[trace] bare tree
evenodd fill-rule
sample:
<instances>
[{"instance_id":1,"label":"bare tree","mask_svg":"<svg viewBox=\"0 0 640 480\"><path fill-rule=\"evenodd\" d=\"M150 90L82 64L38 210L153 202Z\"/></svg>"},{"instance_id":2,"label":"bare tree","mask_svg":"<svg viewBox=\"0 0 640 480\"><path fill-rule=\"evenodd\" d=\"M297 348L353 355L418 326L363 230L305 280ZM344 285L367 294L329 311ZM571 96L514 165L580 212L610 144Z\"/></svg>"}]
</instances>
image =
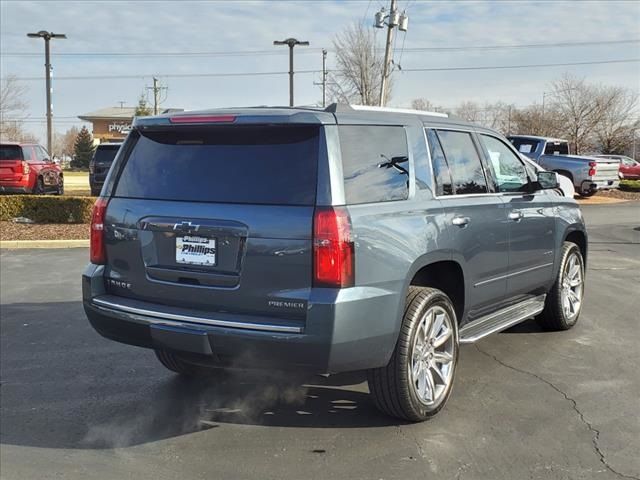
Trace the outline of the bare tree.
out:
<instances>
[{"instance_id":1,"label":"bare tree","mask_svg":"<svg viewBox=\"0 0 640 480\"><path fill-rule=\"evenodd\" d=\"M579 79L568 74L566 74L557 81L553 82L551 98L553 107L560 123L560 133L567 138L573 146L577 155L587 148L592 147L593 134L597 126L602 120L613 99L610 92L603 88L588 83L583 79ZM547 117L547 112L545 112L545 120Z\"/></svg>"},{"instance_id":2,"label":"bare tree","mask_svg":"<svg viewBox=\"0 0 640 480\"><path fill-rule=\"evenodd\" d=\"M23 127L23 118L26 112L28 106L24 96L26 92L26 88L18 82L14 75L9 75L4 78L0 84L0 139L6 140L27 141L33 140L33 135L26 133Z\"/></svg>"},{"instance_id":3,"label":"bare tree","mask_svg":"<svg viewBox=\"0 0 640 480\"><path fill-rule=\"evenodd\" d=\"M600 120L595 128L595 138L599 150L603 153L621 154L625 153L633 142L634 131L640 127L640 120L634 120L638 112L638 103L639 99L638 94L627 89L619 87L607 87L602 89L600 96L607 102L607 107L602 113Z\"/></svg>"},{"instance_id":4,"label":"bare tree","mask_svg":"<svg viewBox=\"0 0 640 480\"><path fill-rule=\"evenodd\" d=\"M475 102L471 101L463 101L455 110L455 115L468 122L480 123L482 114L482 107Z\"/></svg>"},{"instance_id":5,"label":"bare tree","mask_svg":"<svg viewBox=\"0 0 640 480\"><path fill-rule=\"evenodd\" d=\"M52 154L54 154L61 157L66 156L71 157L74 153L74 144L80 130L75 126L74 126L69 129L63 134L57 133L57 131L54 135L53 144L53 150Z\"/></svg>"},{"instance_id":6,"label":"bare tree","mask_svg":"<svg viewBox=\"0 0 640 480\"><path fill-rule=\"evenodd\" d=\"M382 52L375 48L375 38L372 29L359 24L353 24L334 38L333 42L336 53L336 71L330 75L329 90L330 96L339 102L350 103L356 103L364 105L378 105L384 59ZM388 78L385 96L390 99L392 88L392 80Z\"/></svg>"}]
</instances>

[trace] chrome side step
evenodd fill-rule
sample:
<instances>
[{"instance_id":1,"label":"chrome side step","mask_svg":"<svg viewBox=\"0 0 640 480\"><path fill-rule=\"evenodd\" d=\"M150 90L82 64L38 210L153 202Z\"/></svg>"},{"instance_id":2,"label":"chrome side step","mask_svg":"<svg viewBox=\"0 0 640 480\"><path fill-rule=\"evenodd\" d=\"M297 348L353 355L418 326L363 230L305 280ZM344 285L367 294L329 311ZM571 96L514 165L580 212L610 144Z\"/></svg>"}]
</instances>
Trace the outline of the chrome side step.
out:
<instances>
[{"instance_id":1,"label":"chrome side step","mask_svg":"<svg viewBox=\"0 0 640 480\"><path fill-rule=\"evenodd\" d=\"M541 295L502 309L498 311L480 318L464 326L459 332L460 344L472 343L491 334L504 330L540 313L544 308L544 304L546 295Z\"/></svg>"}]
</instances>

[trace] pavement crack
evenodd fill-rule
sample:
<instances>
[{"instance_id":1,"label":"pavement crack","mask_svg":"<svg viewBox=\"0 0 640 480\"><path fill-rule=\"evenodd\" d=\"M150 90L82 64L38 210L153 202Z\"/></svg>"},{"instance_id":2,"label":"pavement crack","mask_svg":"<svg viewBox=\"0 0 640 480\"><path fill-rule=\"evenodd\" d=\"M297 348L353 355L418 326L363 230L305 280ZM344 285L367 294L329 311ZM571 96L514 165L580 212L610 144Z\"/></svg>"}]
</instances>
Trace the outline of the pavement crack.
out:
<instances>
[{"instance_id":1,"label":"pavement crack","mask_svg":"<svg viewBox=\"0 0 640 480\"><path fill-rule=\"evenodd\" d=\"M415 436L410 436L406 433L401 425L396 426L398 433L399 437L409 442L414 444L419 455L423 462L429 464L430 462L426 455L425 451L418 440Z\"/></svg>"},{"instance_id":2,"label":"pavement crack","mask_svg":"<svg viewBox=\"0 0 640 480\"><path fill-rule=\"evenodd\" d=\"M499 364L507 368L519 373L530 376L544 383L563 396L571 404L573 409L577 414L580 420L589 430L592 434L592 443L595 453L598 455L600 463L602 463L607 470L621 478L636 480L640 480L640 477L625 474L618 471L611 466L607 461L603 452L600 447L599 443L600 431L593 426L585 417L581 410L578 407L576 400L571 397L552 382L532 372L515 367L504 362L494 355L483 350L476 344L474 344L475 348L482 354L492 359Z\"/></svg>"}]
</instances>

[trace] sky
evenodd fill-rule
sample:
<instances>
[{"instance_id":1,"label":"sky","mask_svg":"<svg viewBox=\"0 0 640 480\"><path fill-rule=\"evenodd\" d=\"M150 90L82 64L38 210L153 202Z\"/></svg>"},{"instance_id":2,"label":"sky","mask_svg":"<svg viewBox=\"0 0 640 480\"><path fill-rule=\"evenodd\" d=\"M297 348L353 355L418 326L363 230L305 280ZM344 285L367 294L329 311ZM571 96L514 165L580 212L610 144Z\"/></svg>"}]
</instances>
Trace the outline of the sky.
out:
<instances>
[{"instance_id":1,"label":"sky","mask_svg":"<svg viewBox=\"0 0 640 480\"><path fill-rule=\"evenodd\" d=\"M26 128L44 141L45 127L44 41L28 38L25 33L45 30L68 35L66 40L52 40L54 126L57 133L84 124L76 116L99 109L121 105L134 106L156 75L167 88L163 107L195 109L235 106L288 104L288 47L273 45L273 41L293 37L311 42L309 47L295 47L295 70L302 71L295 78L295 104L303 105L317 104L322 98L320 83L322 63L321 48L328 48L327 68L335 66L332 39L349 25L359 21L371 29L375 12L384 6L388 8L389 0L209 1L36 1L0 0L0 76L16 75L27 88ZM393 72L394 90L389 106L408 107L414 98L422 97L447 108L466 100L482 103L501 101L523 106L541 102L552 81L567 72L590 81L640 91L640 62L487 70L445 70L449 68L566 63L640 59L640 42L608 43L603 42L640 40L640 1L477 1L473 0L441 1L398 0L399 8L409 15L409 31L397 34L392 58L403 70ZM588 45L482 49L476 47L571 43L600 42ZM375 29L378 47L383 50L386 31ZM179 76L244 73L240 76ZM78 77L124 76L128 78L77 78ZM424 68L443 68L437 71L410 71ZM257 72L281 72L273 75L253 75ZM432 50L410 51L419 47Z\"/></svg>"}]
</instances>

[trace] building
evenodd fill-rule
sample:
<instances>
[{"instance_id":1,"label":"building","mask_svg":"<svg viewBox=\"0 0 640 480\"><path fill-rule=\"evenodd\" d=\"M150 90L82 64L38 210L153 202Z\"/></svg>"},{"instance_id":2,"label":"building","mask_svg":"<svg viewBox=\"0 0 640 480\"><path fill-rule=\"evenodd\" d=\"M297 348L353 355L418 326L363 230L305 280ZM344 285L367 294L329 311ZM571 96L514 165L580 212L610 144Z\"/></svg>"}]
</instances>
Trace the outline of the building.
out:
<instances>
[{"instance_id":1,"label":"building","mask_svg":"<svg viewBox=\"0 0 640 480\"><path fill-rule=\"evenodd\" d=\"M92 132L95 143L100 143L124 140L132 123L136 108L134 107L115 107L105 108L78 116L79 119L92 123Z\"/></svg>"},{"instance_id":2,"label":"building","mask_svg":"<svg viewBox=\"0 0 640 480\"><path fill-rule=\"evenodd\" d=\"M130 128L137 108L120 106L105 108L78 116L82 120L92 123L92 135L96 144L107 142L120 141L125 139ZM185 111L182 109L170 108L166 108L159 113L168 113Z\"/></svg>"}]
</instances>

